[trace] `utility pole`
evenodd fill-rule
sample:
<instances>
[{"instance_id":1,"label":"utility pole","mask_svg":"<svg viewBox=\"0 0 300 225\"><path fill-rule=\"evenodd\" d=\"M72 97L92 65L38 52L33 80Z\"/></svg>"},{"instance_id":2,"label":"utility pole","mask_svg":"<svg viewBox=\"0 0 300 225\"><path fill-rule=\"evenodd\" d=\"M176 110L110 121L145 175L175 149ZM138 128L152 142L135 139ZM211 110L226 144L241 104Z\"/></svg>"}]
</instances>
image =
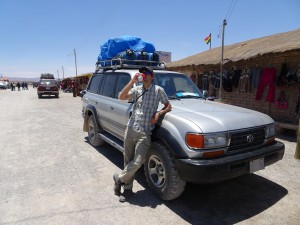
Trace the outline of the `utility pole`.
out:
<instances>
[{"instance_id":1,"label":"utility pole","mask_svg":"<svg viewBox=\"0 0 300 225\"><path fill-rule=\"evenodd\" d=\"M76 78L77 76L77 66L76 53L76 49L74 49L74 54L73 52L75 59L75 64L76 74ZM73 54L68 54L68 56L71 55Z\"/></svg>"},{"instance_id":2,"label":"utility pole","mask_svg":"<svg viewBox=\"0 0 300 225\"><path fill-rule=\"evenodd\" d=\"M62 66L63 78L64 80L64 67Z\"/></svg>"},{"instance_id":3,"label":"utility pole","mask_svg":"<svg viewBox=\"0 0 300 225\"><path fill-rule=\"evenodd\" d=\"M75 62L76 72L76 78L77 76L77 66L76 53L76 49L74 49Z\"/></svg>"},{"instance_id":4,"label":"utility pole","mask_svg":"<svg viewBox=\"0 0 300 225\"><path fill-rule=\"evenodd\" d=\"M220 101L222 97L222 82L223 68L223 64L224 48L224 39L225 27L227 24L227 23L226 19L223 20L222 33L222 50L221 55L220 70L220 82L219 97Z\"/></svg>"}]
</instances>

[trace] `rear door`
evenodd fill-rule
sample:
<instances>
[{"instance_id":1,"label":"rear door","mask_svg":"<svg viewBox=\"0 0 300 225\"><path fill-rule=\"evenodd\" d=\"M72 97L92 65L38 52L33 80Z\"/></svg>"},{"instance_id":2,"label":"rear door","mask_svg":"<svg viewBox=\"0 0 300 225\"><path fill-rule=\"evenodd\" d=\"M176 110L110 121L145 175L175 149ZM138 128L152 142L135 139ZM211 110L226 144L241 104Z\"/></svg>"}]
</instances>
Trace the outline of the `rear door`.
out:
<instances>
[{"instance_id":1,"label":"rear door","mask_svg":"<svg viewBox=\"0 0 300 225\"><path fill-rule=\"evenodd\" d=\"M126 101L122 101L118 100L118 94L129 81L131 79L130 74L126 73L114 72L105 72L103 81L100 89L101 101L97 108L99 117L100 117L102 128L122 140L123 140L124 134L126 127L130 114L132 104Z\"/></svg>"},{"instance_id":2,"label":"rear door","mask_svg":"<svg viewBox=\"0 0 300 225\"><path fill-rule=\"evenodd\" d=\"M115 83L117 79L117 76L116 76L110 72L106 72L104 73L103 74L103 81L100 88L99 104L97 106L97 110L98 116L101 122L102 128L107 131L111 133L112 128L110 123L110 119L109 119L111 115L109 114L110 108L110 103L113 99L114 95Z\"/></svg>"},{"instance_id":3,"label":"rear door","mask_svg":"<svg viewBox=\"0 0 300 225\"><path fill-rule=\"evenodd\" d=\"M96 109L98 113L98 106L100 103L100 98L99 100L100 94L99 96L100 90L100 89L103 79L103 74L94 74L91 78L91 80L87 88L87 92L83 97L82 99L83 103L83 107L85 107L88 105L93 105ZM100 124L102 123L101 118L97 112L98 116L98 120L100 123Z\"/></svg>"},{"instance_id":4,"label":"rear door","mask_svg":"<svg viewBox=\"0 0 300 225\"><path fill-rule=\"evenodd\" d=\"M129 118L131 115L132 107L132 103L128 103L128 100L124 101L118 100L118 95L119 93L125 86L130 80L131 78L130 74L124 73L118 73L115 87L114 91L114 95L109 104L109 115L111 115L110 120L111 128L113 133L119 138L123 140L125 131Z\"/></svg>"}]
</instances>

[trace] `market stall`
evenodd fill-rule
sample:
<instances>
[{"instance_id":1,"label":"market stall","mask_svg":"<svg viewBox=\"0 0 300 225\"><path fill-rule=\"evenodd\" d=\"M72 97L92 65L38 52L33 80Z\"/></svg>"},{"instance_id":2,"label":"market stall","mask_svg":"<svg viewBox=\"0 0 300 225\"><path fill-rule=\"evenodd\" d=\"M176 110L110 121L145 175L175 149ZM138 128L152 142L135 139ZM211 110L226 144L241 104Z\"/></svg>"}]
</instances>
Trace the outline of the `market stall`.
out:
<instances>
[{"instance_id":1,"label":"market stall","mask_svg":"<svg viewBox=\"0 0 300 225\"><path fill-rule=\"evenodd\" d=\"M85 90L90 79L92 75L92 73L85 73L87 74L78 75L80 76L70 77L66 78L61 81L61 90L63 90L65 92L73 93L74 98L75 97L79 95L80 91Z\"/></svg>"}]
</instances>

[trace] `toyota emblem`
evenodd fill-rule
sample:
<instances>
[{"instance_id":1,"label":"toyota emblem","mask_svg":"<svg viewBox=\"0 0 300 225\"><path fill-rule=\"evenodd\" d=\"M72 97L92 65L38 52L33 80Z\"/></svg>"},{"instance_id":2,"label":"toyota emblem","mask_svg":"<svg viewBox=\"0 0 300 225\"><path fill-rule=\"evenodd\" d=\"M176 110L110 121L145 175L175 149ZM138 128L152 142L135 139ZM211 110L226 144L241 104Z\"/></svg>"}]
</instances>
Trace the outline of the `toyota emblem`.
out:
<instances>
[{"instance_id":1,"label":"toyota emblem","mask_svg":"<svg viewBox=\"0 0 300 225\"><path fill-rule=\"evenodd\" d=\"M247 142L250 143L254 141L254 136L252 135L248 135L247 138Z\"/></svg>"}]
</instances>

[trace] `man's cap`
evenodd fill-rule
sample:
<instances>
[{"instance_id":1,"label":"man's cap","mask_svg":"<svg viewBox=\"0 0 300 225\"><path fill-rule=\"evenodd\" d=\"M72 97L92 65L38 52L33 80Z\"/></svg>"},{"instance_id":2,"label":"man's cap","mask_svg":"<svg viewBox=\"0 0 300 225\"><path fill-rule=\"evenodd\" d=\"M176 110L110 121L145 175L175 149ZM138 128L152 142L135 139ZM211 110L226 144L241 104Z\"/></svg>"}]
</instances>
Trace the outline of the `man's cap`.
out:
<instances>
[{"instance_id":1,"label":"man's cap","mask_svg":"<svg viewBox=\"0 0 300 225\"><path fill-rule=\"evenodd\" d=\"M153 76L154 73L152 68L147 67L143 67L139 69L139 72L142 73L148 72L152 74Z\"/></svg>"}]
</instances>

